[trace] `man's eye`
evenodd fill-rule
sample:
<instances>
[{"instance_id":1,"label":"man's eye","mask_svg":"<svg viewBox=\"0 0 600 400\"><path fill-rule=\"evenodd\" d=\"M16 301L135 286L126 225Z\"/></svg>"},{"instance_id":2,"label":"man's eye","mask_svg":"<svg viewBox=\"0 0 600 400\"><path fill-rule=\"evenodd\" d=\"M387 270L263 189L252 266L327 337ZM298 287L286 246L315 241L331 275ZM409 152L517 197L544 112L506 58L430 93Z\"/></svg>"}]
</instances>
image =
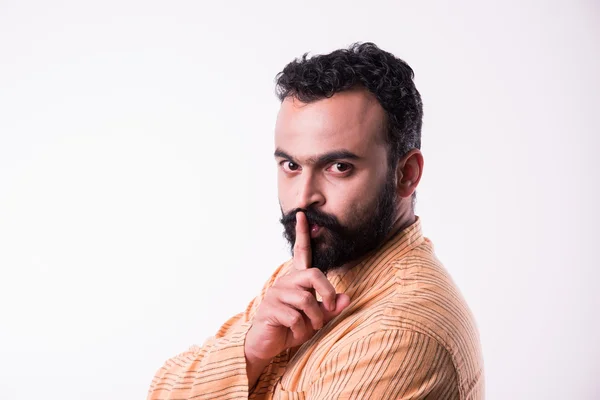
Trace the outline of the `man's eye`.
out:
<instances>
[{"instance_id":1,"label":"man's eye","mask_svg":"<svg viewBox=\"0 0 600 400\"><path fill-rule=\"evenodd\" d=\"M284 170L291 171L297 171L299 167L299 165L294 163L295 162L287 161L283 161L282 164Z\"/></svg>"},{"instance_id":2,"label":"man's eye","mask_svg":"<svg viewBox=\"0 0 600 400\"><path fill-rule=\"evenodd\" d=\"M352 169L352 165L347 163L341 163L340 162L332 164L330 168L332 168L334 172L343 173L350 171Z\"/></svg>"}]
</instances>

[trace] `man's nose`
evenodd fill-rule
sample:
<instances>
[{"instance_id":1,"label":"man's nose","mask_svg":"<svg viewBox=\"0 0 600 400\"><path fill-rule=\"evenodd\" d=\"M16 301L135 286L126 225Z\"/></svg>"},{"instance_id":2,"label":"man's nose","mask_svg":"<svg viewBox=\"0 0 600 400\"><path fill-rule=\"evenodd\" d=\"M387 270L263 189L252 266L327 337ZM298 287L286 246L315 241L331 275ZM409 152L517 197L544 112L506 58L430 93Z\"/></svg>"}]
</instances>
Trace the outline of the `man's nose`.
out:
<instances>
[{"instance_id":1,"label":"man's nose","mask_svg":"<svg viewBox=\"0 0 600 400\"><path fill-rule=\"evenodd\" d=\"M305 171L299 178L297 192L297 208L307 209L311 207L321 207L325 202L325 198L319 185L318 179L311 172Z\"/></svg>"}]
</instances>

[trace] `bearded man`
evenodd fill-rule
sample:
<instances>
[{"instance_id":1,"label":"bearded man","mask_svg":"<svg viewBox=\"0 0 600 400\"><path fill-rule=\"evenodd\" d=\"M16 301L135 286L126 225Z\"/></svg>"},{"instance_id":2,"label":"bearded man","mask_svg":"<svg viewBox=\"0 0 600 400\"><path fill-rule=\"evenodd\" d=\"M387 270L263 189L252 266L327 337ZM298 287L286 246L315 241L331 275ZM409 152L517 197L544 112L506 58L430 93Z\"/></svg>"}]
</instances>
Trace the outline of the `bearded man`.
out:
<instances>
[{"instance_id":1,"label":"bearded man","mask_svg":"<svg viewBox=\"0 0 600 400\"><path fill-rule=\"evenodd\" d=\"M422 101L413 81L413 70L404 61L368 42L322 55L294 59L277 77L277 93L281 101L275 129L275 158L278 171L278 191L284 234L292 248L292 258L277 268L260 293L243 312L228 320L213 337L166 362L153 379L147 399L482 399L484 395L483 365L477 330L471 312L446 270L434 254L432 242L422 234L420 217L414 214L416 190L424 170L421 150Z\"/></svg>"}]
</instances>

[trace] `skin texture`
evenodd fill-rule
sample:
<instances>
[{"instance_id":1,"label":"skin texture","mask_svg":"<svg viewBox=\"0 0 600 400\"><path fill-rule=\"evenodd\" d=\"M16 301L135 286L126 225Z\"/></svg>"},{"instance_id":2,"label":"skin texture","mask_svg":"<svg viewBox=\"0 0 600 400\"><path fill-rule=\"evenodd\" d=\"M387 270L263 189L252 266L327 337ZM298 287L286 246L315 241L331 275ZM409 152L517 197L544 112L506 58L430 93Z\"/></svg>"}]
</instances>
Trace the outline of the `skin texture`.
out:
<instances>
[{"instance_id":1,"label":"skin texture","mask_svg":"<svg viewBox=\"0 0 600 400\"><path fill-rule=\"evenodd\" d=\"M275 128L275 148L278 173L278 191L281 208L284 213L297 208L314 208L336 216L342 225L351 226L356 216L371 213L376 203L376 197L388 177L388 145L386 141L386 113L373 95L366 90L358 89L338 93L330 98L306 103L289 96L282 103ZM293 270L268 290L263 301L259 307L245 341L245 348L249 386L253 387L262 371L273 357L286 349L300 345L309 339L323 326L349 305L351 300L346 294L337 294L323 273L311 265L310 230L303 212L297 212L296 241L294 247ZM392 234L411 225L415 220L410 198L421 178L423 167L423 158L419 149L413 149L399 160L395 173L396 212ZM347 152L357 157L324 157L335 152ZM349 270L361 260L354 260L338 268ZM316 301L315 290L323 297L323 303Z\"/></svg>"}]
</instances>

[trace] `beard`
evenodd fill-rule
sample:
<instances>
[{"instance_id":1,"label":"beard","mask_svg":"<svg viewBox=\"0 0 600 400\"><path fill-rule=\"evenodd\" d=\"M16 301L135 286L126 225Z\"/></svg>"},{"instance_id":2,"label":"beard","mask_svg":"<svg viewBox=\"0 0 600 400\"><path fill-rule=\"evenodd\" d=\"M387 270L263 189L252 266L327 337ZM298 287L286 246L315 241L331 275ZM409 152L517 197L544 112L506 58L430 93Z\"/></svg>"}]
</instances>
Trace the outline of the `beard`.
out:
<instances>
[{"instance_id":1,"label":"beard","mask_svg":"<svg viewBox=\"0 0 600 400\"><path fill-rule=\"evenodd\" d=\"M305 209L297 208L286 213L282 212L281 222L284 228L283 235L290 244L292 255L296 237L295 231L296 225L296 213L300 211L305 213L309 226L314 223L322 228L321 234L317 237L310 240L312 256L312 267L317 268L324 273L338 268L351 261L356 260L379 247L384 243L394 224L396 197L394 175L389 174L375 201L373 206L353 213L353 217L346 225L342 225L335 215L325 213L312 208Z\"/></svg>"}]
</instances>

